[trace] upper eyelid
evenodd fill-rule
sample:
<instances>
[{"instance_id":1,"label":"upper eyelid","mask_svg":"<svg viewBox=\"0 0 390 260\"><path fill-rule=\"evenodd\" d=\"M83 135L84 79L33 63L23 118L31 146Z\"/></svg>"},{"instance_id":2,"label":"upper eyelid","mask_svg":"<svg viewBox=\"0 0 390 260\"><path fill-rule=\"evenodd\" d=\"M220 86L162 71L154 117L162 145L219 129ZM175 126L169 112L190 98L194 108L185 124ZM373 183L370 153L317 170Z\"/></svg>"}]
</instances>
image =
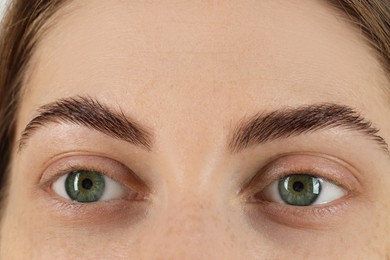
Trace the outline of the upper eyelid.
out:
<instances>
[{"instance_id":1,"label":"upper eyelid","mask_svg":"<svg viewBox=\"0 0 390 260\"><path fill-rule=\"evenodd\" d=\"M283 178L285 176L292 174L300 174L307 173L311 175L320 177L337 185L342 187L351 193L354 193L361 189L360 183L351 172L342 165L327 158L322 158L318 155L306 154L287 154L270 161L252 176L243 186L239 192L241 194L249 194L260 191L258 189L264 188L273 181ZM313 163L309 166L304 167L303 165L295 168L291 166L280 167L280 162L279 163L279 167L275 166L280 161L288 157L295 157L293 156L305 157L313 157ZM315 160L322 161L327 160L333 166L328 168L328 172L317 169ZM268 175L274 175L271 177Z\"/></svg>"},{"instance_id":2,"label":"upper eyelid","mask_svg":"<svg viewBox=\"0 0 390 260\"><path fill-rule=\"evenodd\" d=\"M135 173L130 169L121 163L111 159L90 155L79 155L75 156L67 156L54 161L43 172L41 177L40 184L41 188L45 189L61 176L68 174L76 170L92 170L101 173L101 174L121 183L126 186L131 186L131 188L143 193L150 192L148 185ZM104 166L100 166L96 161L100 161L100 164L105 164ZM90 158L94 157L94 159Z\"/></svg>"},{"instance_id":3,"label":"upper eyelid","mask_svg":"<svg viewBox=\"0 0 390 260\"><path fill-rule=\"evenodd\" d=\"M278 178L274 179L277 180L279 180L287 176L292 175L297 175L304 174L319 178L325 181L330 182L339 186L340 186L344 187L345 185L337 180L333 179L335 178L330 178L325 174L317 170L309 169L305 169L303 168L299 170L294 170L281 173Z\"/></svg>"},{"instance_id":4,"label":"upper eyelid","mask_svg":"<svg viewBox=\"0 0 390 260\"><path fill-rule=\"evenodd\" d=\"M69 174L74 171L81 170L95 171L100 173L105 176L115 179L115 178L116 177L112 178L110 173L106 170L99 167L94 166L96 167L86 166L89 164L85 163L86 164L78 163L70 163L66 162L68 163L63 163L66 165L62 165L55 169L51 169L49 168L52 168L51 165L47 168L51 170L50 171L50 176L47 176L43 175L42 177L43 181L42 181L44 186L45 185L55 180L64 175Z\"/></svg>"},{"instance_id":5,"label":"upper eyelid","mask_svg":"<svg viewBox=\"0 0 390 260\"><path fill-rule=\"evenodd\" d=\"M318 194L316 199L310 204L303 206L308 207L317 207L322 206L326 207L331 203L340 199L340 198L344 198L351 195L351 192L343 187L343 185L337 185L332 181L325 178L314 175L309 174L311 177L318 178L321 188L321 192ZM250 201L265 200L265 201L279 203L284 205L299 206L297 205L289 204L284 201L281 194L279 192L278 186L280 180L274 180L262 190L255 194L249 198ZM321 202L327 194L325 191L329 191L330 190L337 193L340 197L325 202ZM294 174L289 174L283 177L297 175L293 173ZM336 190L333 186L337 186ZM341 194L339 193L341 189ZM327 187L327 189L323 188Z\"/></svg>"},{"instance_id":6,"label":"upper eyelid","mask_svg":"<svg viewBox=\"0 0 390 260\"><path fill-rule=\"evenodd\" d=\"M110 178L116 181L120 181L121 180L117 180L115 177L111 177L112 175L105 170L101 170L92 167L78 166L71 165L66 168L61 169L49 178L43 182L42 186L44 187L48 186L61 177L68 174L71 174L72 172L84 170L85 171L93 171L98 173L102 175Z\"/></svg>"}]
</instances>

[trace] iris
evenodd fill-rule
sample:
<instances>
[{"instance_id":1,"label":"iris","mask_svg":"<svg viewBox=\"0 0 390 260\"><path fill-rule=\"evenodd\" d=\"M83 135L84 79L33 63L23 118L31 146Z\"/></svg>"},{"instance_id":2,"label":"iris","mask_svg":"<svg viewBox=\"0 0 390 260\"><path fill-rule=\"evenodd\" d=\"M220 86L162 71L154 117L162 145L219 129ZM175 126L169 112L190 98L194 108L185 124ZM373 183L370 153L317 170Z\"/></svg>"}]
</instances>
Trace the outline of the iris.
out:
<instances>
[{"instance_id":1,"label":"iris","mask_svg":"<svg viewBox=\"0 0 390 260\"><path fill-rule=\"evenodd\" d=\"M65 188L68 195L72 200L79 202L95 202L99 200L102 196L105 190L105 181L104 176L97 172L93 171L81 170L83 171L77 171L70 173L67 177L65 181Z\"/></svg>"},{"instance_id":2,"label":"iris","mask_svg":"<svg viewBox=\"0 0 390 260\"><path fill-rule=\"evenodd\" d=\"M281 179L278 184L278 189L280 196L284 202L290 205L299 206L306 206L310 205L315 202L320 194L321 190L321 179L317 177L305 174L292 174L294 175L289 175Z\"/></svg>"}]
</instances>

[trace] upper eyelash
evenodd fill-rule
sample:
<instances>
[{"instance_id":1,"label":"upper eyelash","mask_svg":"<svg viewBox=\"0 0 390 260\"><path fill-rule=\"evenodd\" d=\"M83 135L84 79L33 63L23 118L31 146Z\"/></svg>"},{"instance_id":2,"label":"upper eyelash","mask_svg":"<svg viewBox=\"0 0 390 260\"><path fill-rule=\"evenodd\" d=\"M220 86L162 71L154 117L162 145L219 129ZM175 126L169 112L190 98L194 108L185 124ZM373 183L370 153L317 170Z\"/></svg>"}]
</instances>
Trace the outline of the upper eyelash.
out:
<instances>
[{"instance_id":1,"label":"upper eyelash","mask_svg":"<svg viewBox=\"0 0 390 260\"><path fill-rule=\"evenodd\" d=\"M65 175L69 174L76 171L94 171L102 175L110 178L117 181L116 179L111 177L110 175L105 172L93 167L78 166L74 165L69 165L71 166L66 166L65 168L60 170L57 172L42 184L42 188L51 188L52 183L62 176Z\"/></svg>"},{"instance_id":2,"label":"upper eyelash","mask_svg":"<svg viewBox=\"0 0 390 260\"><path fill-rule=\"evenodd\" d=\"M285 177L291 175L307 174L308 175L323 179L325 181L327 181L344 188L347 190L349 190L349 188L343 183L342 183L334 178L330 178L329 175L323 173L317 170L311 169L307 169L301 168L303 169L295 169L287 171L281 172L283 173L278 173L278 177L277 178L273 178L271 181L267 182L267 185L274 181L283 179ZM261 175L264 173L260 173Z\"/></svg>"},{"instance_id":3,"label":"upper eyelash","mask_svg":"<svg viewBox=\"0 0 390 260\"><path fill-rule=\"evenodd\" d=\"M330 182L346 190L347 194L343 197L350 195L349 194L353 193L351 188L346 185L341 183L334 178L330 178L323 173L321 173L317 170L300 168L302 169L295 169L278 173L277 176L271 179L266 182L261 182L261 179L264 174L266 174L267 170L262 170L256 174L249 182L245 184L238 194L247 194L244 199L246 202L255 201L254 198L255 195L261 192L269 185L275 181L280 181L285 177L290 175L299 174L305 174L319 178L320 178L324 181ZM260 184L256 183L260 181ZM260 202L257 199L256 202Z\"/></svg>"},{"instance_id":4,"label":"upper eyelash","mask_svg":"<svg viewBox=\"0 0 390 260\"><path fill-rule=\"evenodd\" d=\"M336 185L340 186L344 188L345 185L338 182L337 181L324 176L324 174L320 174L307 171L301 171L295 172L296 171L292 172L288 172L287 174L281 174L279 178L272 181L279 180L279 181L281 180L287 176L292 175L301 175L305 174L311 176L322 179L324 181L330 182Z\"/></svg>"}]
</instances>

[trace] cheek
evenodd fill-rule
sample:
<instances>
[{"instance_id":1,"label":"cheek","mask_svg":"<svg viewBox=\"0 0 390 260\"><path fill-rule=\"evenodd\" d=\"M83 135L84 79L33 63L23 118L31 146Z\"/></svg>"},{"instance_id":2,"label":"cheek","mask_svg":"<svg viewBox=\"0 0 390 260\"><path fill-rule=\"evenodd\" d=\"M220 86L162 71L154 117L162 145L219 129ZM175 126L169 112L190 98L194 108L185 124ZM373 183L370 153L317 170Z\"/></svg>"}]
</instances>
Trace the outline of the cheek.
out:
<instances>
[{"instance_id":1,"label":"cheek","mask_svg":"<svg viewBox=\"0 0 390 260\"><path fill-rule=\"evenodd\" d=\"M248 251L245 250L245 246L239 242L245 234L241 233L237 234L237 230L235 227L236 220L227 217L233 214L222 209L220 210L213 202L202 199L194 201L193 197L189 197L171 201L174 203L165 206L157 210L149 219L149 228L146 228L140 232L140 237L142 237L141 250L143 256L147 259L153 259L157 258L163 254L166 259L186 259L190 258L201 259L236 259L240 256L246 256L249 260L251 257ZM241 239L236 238L241 236Z\"/></svg>"},{"instance_id":2,"label":"cheek","mask_svg":"<svg viewBox=\"0 0 390 260\"><path fill-rule=\"evenodd\" d=\"M361 224L364 228L364 231L359 235L367 241L366 249L374 254L378 254L380 259L390 259L390 217L390 200L388 194L383 194L375 205L374 211L367 215L365 219L367 221L362 221Z\"/></svg>"},{"instance_id":3,"label":"cheek","mask_svg":"<svg viewBox=\"0 0 390 260\"><path fill-rule=\"evenodd\" d=\"M42 223L36 221L39 215L31 200L28 199L26 187L30 187L24 182L20 182L19 178L15 175L13 170L9 183L8 196L5 205L5 210L2 221L0 243L0 258L3 259L3 254L5 254L4 259L9 259L5 256L11 255L10 256L22 259L22 256L27 257L26 252L33 252L37 248L41 248L37 245L44 234L41 231ZM39 219L43 222L49 220L49 218L41 215Z\"/></svg>"},{"instance_id":4,"label":"cheek","mask_svg":"<svg viewBox=\"0 0 390 260\"><path fill-rule=\"evenodd\" d=\"M6 259L10 256L18 258L31 258L31 253L38 258L75 258L97 256L104 258L118 257L153 258L164 255L168 258L186 258L190 257L222 259L231 258L286 258L294 255L305 258L322 258L331 257L336 258L341 255L352 259L358 255L369 259L374 257L385 258L385 253L388 252L390 225L388 219L390 212L390 202L385 189L375 195L377 202L362 201L361 206L349 215L345 224L322 230L300 230L277 226L265 218L253 220L261 223L261 229L256 229L248 223L248 217L242 210L242 205L225 203L219 204L213 199L205 200L213 196L206 196L202 199L187 195L181 199L171 201L164 205L153 205L148 215L136 225L123 221L111 225L89 226L73 228L67 224L54 221L50 214L43 214L48 211L39 203L30 178L25 178L26 171L17 166L13 167L7 211L4 216L0 250L2 258Z\"/></svg>"}]
</instances>

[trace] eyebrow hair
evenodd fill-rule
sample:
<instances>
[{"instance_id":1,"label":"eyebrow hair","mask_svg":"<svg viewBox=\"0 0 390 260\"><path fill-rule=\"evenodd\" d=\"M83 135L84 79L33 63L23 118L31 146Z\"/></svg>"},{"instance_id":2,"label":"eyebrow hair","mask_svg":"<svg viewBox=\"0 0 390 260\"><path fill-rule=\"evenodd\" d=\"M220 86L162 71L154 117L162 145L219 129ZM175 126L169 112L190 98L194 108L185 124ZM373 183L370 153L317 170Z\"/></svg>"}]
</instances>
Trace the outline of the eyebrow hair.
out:
<instances>
[{"instance_id":1,"label":"eyebrow hair","mask_svg":"<svg viewBox=\"0 0 390 260\"><path fill-rule=\"evenodd\" d=\"M347 106L330 103L323 103L321 104L307 105L295 108L286 108L266 113L260 113L251 118L242 120L238 125L233 132L231 141L229 145L231 152L238 152L256 144L261 144L278 139L286 138L323 130L334 128L341 128L358 132L362 134L377 143L381 149L389 153L388 145L384 139L378 135L379 129L373 127L371 122L362 117L355 109Z\"/></svg>"},{"instance_id":2,"label":"eyebrow hair","mask_svg":"<svg viewBox=\"0 0 390 260\"><path fill-rule=\"evenodd\" d=\"M96 130L111 137L123 140L130 143L144 148L150 151L152 144L152 136L148 131L125 115L122 110L118 112L112 110L95 99L88 97L77 96L75 97L60 99L54 102L41 106L38 110L38 115L29 122L22 133L19 143L19 151L24 147L30 137L35 131L49 123L70 123Z\"/></svg>"}]
</instances>

